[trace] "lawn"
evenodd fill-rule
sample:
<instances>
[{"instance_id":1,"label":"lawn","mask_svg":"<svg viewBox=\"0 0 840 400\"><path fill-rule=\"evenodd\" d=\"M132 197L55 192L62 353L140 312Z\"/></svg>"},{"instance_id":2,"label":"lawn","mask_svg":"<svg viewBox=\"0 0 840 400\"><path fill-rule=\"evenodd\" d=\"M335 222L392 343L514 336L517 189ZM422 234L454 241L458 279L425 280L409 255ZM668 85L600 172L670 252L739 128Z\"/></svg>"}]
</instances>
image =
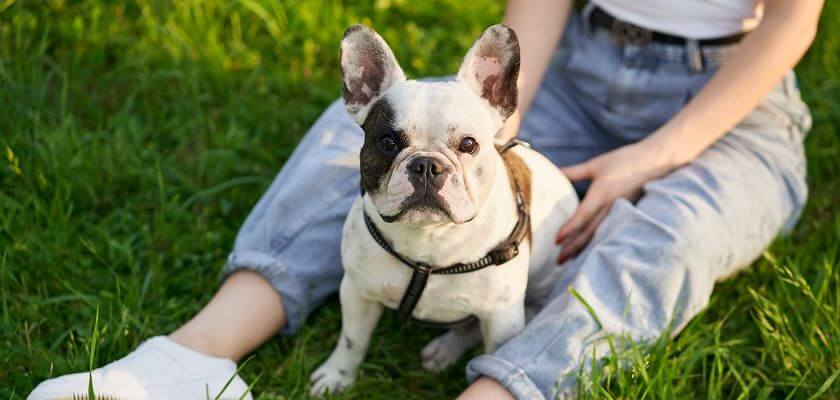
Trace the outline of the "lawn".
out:
<instances>
[{"instance_id":1,"label":"lawn","mask_svg":"<svg viewBox=\"0 0 840 400\"><path fill-rule=\"evenodd\" d=\"M147 337L172 331L200 308L218 286L218 274L241 222L320 111L339 95L338 43L346 26L359 21L376 27L391 44L410 77L453 73L476 34L501 17L503 5L494 1L436 1L378 0L373 2L237 0L35 1L0 0L0 399L22 399L42 379L88 368L97 309L99 317L95 364L101 365L128 352ZM840 3L828 0L817 42L798 68L803 93L816 119L807 143L811 196L802 220L791 236L779 239L750 270L718 286L708 309L676 337L607 361L606 366L627 365L626 369L602 368L581 379L584 398L840 398L840 49ZM418 349L436 333L400 324L389 313L378 329L359 382L340 399L449 398L464 386L463 362L440 377L422 371ZM309 372L327 356L337 337L340 318L336 299L314 314L299 336L274 340L262 347L241 372L261 399L305 399Z\"/></svg>"}]
</instances>

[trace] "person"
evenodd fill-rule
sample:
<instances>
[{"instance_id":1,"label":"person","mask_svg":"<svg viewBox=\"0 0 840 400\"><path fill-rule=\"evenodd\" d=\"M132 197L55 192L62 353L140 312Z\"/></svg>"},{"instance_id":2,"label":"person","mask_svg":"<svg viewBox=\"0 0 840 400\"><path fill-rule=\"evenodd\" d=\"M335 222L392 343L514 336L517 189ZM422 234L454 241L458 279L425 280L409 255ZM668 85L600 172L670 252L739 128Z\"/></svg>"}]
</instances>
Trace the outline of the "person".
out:
<instances>
[{"instance_id":1,"label":"person","mask_svg":"<svg viewBox=\"0 0 840 400\"><path fill-rule=\"evenodd\" d=\"M734 0L727 2L704 0L594 0L576 8L571 0L513 0L508 3L503 21L517 32L521 48L520 107L498 135L503 139L518 134L556 163L584 195L579 208L557 234L563 273L549 302L520 333L491 354L478 356L466 366L470 384L459 399L538 399L575 397L576 373L589 357L609 354L605 335L626 335L639 342L655 339L666 332L676 333L708 303L715 282L750 264L780 232L787 232L797 220L807 197L803 140L811 124L808 108L801 100L792 68L813 42L823 0ZM93 372L94 385L115 398L147 393L151 398L204 398L204 384L198 396L189 391L189 383L200 381L219 389L236 372L234 363L277 333L290 336L299 330L306 316L337 288L342 274L338 250L343 220L358 191L358 155L363 133L337 101L320 117L244 222L223 271L223 284L209 303L193 318L171 334L149 340L126 357ZM88 373L46 380L28 398L36 400L87 392ZM249 388L237 377L224 396L238 397Z\"/></svg>"}]
</instances>

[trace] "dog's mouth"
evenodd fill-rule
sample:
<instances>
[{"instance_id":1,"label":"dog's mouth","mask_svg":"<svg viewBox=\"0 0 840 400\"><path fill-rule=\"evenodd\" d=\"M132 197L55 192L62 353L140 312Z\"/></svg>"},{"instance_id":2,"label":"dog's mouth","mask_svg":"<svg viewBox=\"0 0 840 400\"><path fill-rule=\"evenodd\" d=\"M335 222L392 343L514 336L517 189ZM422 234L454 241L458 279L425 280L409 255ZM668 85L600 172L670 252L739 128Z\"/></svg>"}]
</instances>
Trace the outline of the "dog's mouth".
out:
<instances>
[{"instance_id":1,"label":"dog's mouth","mask_svg":"<svg viewBox=\"0 0 840 400\"><path fill-rule=\"evenodd\" d=\"M414 221L420 221L424 220L429 221L440 222L445 219L452 220L451 212L448 204L437 192L425 191L426 192L417 191L403 201L399 208L399 213L392 215L384 215L380 213L381 218L386 222L391 223L399 221L408 218Z\"/></svg>"}]
</instances>

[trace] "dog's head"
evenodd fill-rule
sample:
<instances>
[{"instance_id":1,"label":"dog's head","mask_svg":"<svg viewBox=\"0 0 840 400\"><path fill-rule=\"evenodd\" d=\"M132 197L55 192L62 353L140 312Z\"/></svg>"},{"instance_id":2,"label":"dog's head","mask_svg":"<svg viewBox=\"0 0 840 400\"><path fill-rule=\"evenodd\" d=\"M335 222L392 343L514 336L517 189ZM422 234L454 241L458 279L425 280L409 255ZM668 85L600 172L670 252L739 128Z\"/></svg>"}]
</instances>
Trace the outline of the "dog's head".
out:
<instances>
[{"instance_id":1,"label":"dog's head","mask_svg":"<svg viewBox=\"0 0 840 400\"><path fill-rule=\"evenodd\" d=\"M341 44L342 95L347 110L363 128L366 137L360 155L362 187L383 219L388 222L403 221L419 224L446 222L463 223L472 220L485 200L495 180L498 154L494 147L494 136L514 110L517 102L517 82L520 58L518 40L513 30L503 25L493 25L481 34L468 52L454 82L426 82L407 80L392 51L379 34L363 25L354 25L347 30Z\"/></svg>"}]
</instances>

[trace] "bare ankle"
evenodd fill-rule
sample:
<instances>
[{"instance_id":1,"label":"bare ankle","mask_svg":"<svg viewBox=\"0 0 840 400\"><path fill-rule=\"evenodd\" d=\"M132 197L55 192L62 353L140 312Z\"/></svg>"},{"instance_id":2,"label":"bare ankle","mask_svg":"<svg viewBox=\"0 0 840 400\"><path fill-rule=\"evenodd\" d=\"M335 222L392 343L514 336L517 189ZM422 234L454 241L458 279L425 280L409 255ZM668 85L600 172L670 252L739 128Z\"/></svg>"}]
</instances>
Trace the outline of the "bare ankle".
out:
<instances>
[{"instance_id":1,"label":"bare ankle","mask_svg":"<svg viewBox=\"0 0 840 400\"><path fill-rule=\"evenodd\" d=\"M194 331L183 325L182 327L168 335L170 339L179 344L206 355L232 359L237 362L236 357L228 351L224 350L225 346L217 341L212 335L208 335L202 332Z\"/></svg>"},{"instance_id":2,"label":"bare ankle","mask_svg":"<svg viewBox=\"0 0 840 400\"><path fill-rule=\"evenodd\" d=\"M280 297L271 285L257 273L241 271L230 276L211 300L196 316L169 335L170 339L193 350L212 356L228 358L237 361L252 351L276 333L285 323L285 315Z\"/></svg>"}]
</instances>

